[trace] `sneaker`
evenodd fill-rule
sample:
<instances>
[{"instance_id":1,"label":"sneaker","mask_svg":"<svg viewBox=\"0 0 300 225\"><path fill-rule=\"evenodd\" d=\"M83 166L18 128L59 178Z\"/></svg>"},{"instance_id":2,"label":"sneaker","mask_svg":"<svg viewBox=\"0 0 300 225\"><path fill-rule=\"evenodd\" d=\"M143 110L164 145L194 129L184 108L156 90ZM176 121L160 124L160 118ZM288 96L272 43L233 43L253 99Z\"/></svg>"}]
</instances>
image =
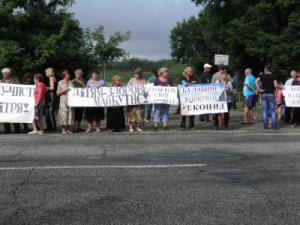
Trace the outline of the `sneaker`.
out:
<instances>
[{"instance_id":1,"label":"sneaker","mask_svg":"<svg viewBox=\"0 0 300 225\"><path fill-rule=\"evenodd\" d=\"M142 129L141 128L137 128L135 129L139 132L142 132Z\"/></svg>"},{"instance_id":2,"label":"sneaker","mask_svg":"<svg viewBox=\"0 0 300 225\"><path fill-rule=\"evenodd\" d=\"M45 133L43 132L45 131L42 130L38 131L39 136L40 135L43 135Z\"/></svg>"},{"instance_id":3,"label":"sneaker","mask_svg":"<svg viewBox=\"0 0 300 225\"><path fill-rule=\"evenodd\" d=\"M129 129L130 134L131 133L135 131L131 128L132 129Z\"/></svg>"},{"instance_id":4,"label":"sneaker","mask_svg":"<svg viewBox=\"0 0 300 225\"><path fill-rule=\"evenodd\" d=\"M40 132L38 131L32 131L27 134L31 135L34 134L38 134Z\"/></svg>"}]
</instances>

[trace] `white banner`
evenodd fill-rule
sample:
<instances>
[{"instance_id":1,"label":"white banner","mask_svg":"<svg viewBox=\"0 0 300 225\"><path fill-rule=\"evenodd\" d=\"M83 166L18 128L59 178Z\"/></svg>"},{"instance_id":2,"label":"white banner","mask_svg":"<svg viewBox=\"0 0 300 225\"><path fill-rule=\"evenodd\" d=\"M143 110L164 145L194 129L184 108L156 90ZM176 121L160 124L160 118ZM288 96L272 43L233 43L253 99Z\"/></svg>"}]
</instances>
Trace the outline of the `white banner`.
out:
<instances>
[{"instance_id":1,"label":"white banner","mask_svg":"<svg viewBox=\"0 0 300 225\"><path fill-rule=\"evenodd\" d=\"M176 87L171 87L157 86L153 86L149 85L151 86L146 86L146 103L149 104L161 104L178 105L179 102L178 97L178 88Z\"/></svg>"},{"instance_id":2,"label":"white banner","mask_svg":"<svg viewBox=\"0 0 300 225\"><path fill-rule=\"evenodd\" d=\"M194 85L187 87L179 86L179 91L181 107L181 114L187 116L191 115L212 114L228 112L227 101L226 103L224 93L225 89L224 84L207 84L203 85Z\"/></svg>"},{"instance_id":3,"label":"white banner","mask_svg":"<svg viewBox=\"0 0 300 225\"><path fill-rule=\"evenodd\" d=\"M88 88L72 88L68 94L68 103L70 107L112 107L133 105L154 104L164 103L167 104L178 104L177 87L171 87L153 86L143 85L141 86L134 86L112 87Z\"/></svg>"},{"instance_id":4,"label":"white banner","mask_svg":"<svg viewBox=\"0 0 300 225\"><path fill-rule=\"evenodd\" d=\"M300 107L300 86L285 86L283 92L284 97L285 95L285 100L286 106L291 107Z\"/></svg>"},{"instance_id":5,"label":"white banner","mask_svg":"<svg viewBox=\"0 0 300 225\"><path fill-rule=\"evenodd\" d=\"M34 116L34 92L35 86L31 85L20 85L0 83L0 123L32 123Z\"/></svg>"}]
</instances>

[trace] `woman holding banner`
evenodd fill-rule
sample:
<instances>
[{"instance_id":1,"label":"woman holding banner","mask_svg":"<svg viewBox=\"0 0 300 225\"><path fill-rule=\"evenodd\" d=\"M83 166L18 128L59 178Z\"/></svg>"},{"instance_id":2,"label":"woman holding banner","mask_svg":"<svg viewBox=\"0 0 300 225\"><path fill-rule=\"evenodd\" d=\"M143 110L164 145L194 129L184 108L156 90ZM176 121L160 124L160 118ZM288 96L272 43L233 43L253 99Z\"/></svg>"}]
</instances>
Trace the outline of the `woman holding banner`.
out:
<instances>
[{"instance_id":1,"label":"woman holding banner","mask_svg":"<svg viewBox=\"0 0 300 225\"><path fill-rule=\"evenodd\" d=\"M75 119L73 131L75 132L82 131L81 128L81 123L83 116L84 112L84 108L82 107L76 107L74 110L74 117ZM81 69L76 69L74 73L75 73L75 78L72 82L73 87L76 88L84 88L86 85L86 81L82 78L83 72Z\"/></svg>"},{"instance_id":2,"label":"woman holding banner","mask_svg":"<svg viewBox=\"0 0 300 225\"><path fill-rule=\"evenodd\" d=\"M163 123L163 128L166 130L168 130L168 126L169 112L170 105L166 104L155 104L154 123L154 131L157 131L158 129L158 125L160 122L161 120ZM160 68L158 73L159 77L155 80L154 85L157 86L172 86L172 84L169 78L168 73L169 75L168 68L164 67L163 67L161 68Z\"/></svg>"},{"instance_id":3,"label":"woman holding banner","mask_svg":"<svg viewBox=\"0 0 300 225\"><path fill-rule=\"evenodd\" d=\"M107 110L107 128L109 131L110 132L118 132L124 129L125 129L125 125L124 108L122 107L108 107ZM112 87L121 87L121 77L118 75L114 75L112 78Z\"/></svg>"},{"instance_id":4,"label":"woman holding banner","mask_svg":"<svg viewBox=\"0 0 300 225\"><path fill-rule=\"evenodd\" d=\"M220 100L222 101L226 101L227 103L228 112L226 113L220 113L214 116L218 118L214 120L217 121L217 125L216 123L215 126L217 129L221 129L224 127L227 131L229 128L229 113L231 108L232 102L232 98L233 90L231 81L228 78L228 76L226 70L225 71L221 71L221 75L220 80L217 80L216 83L221 83L225 85L225 90L223 94L221 95Z\"/></svg>"},{"instance_id":5,"label":"woman holding banner","mask_svg":"<svg viewBox=\"0 0 300 225\"><path fill-rule=\"evenodd\" d=\"M35 108L35 112L34 119L32 124L33 130L27 134L43 134L44 132L43 115L43 111L45 104L45 99L47 91L47 89L45 85L42 80L42 75L40 74L35 74L33 79L36 86L34 92ZM38 129L39 126L39 131Z\"/></svg>"},{"instance_id":6,"label":"woman holding banner","mask_svg":"<svg viewBox=\"0 0 300 225\"><path fill-rule=\"evenodd\" d=\"M101 133L101 127L100 129L101 122L104 118L104 108L102 107L90 107L86 109L86 118L88 122L88 127L85 133L89 133L92 131L93 127L93 122L96 122L96 133ZM100 74L98 71L94 71L93 70L91 79L87 82L87 88L98 88L103 87L105 86L105 82L102 78L101 80Z\"/></svg>"},{"instance_id":7,"label":"woman holding banner","mask_svg":"<svg viewBox=\"0 0 300 225\"><path fill-rule=\"evenodd\" d=\"M140 132L142 131L141 127L143 124L144 119L145 115L145 106L143 105L133 105L127 107L127 116L129 124L129 131L133 133L135 128L138 132ZM136 69L134 73L134 77L130 79L127 85L128 86L137 86L144 85L147 83L146 80L143 79L142 75L142 71L139 67L138 69Z\"/></svg>"},{"instance_id":8,"label":"woman holding banner","mask_svg":"<svg viewBox=\"0 0 300 225\"><path fill-rule=\"evenodd\" d=\"M70 79L71 76L69 71L65 69L62 73L62 75L63 79L58 83L57 94L60 98L59 110L58 114L59 118L59 126L60 124L62 130L62 134L70 134L72 133L71 128L73 124L74 112L73 108L69 107L68 104L68 92L70 91L70 87L72 87L72 82Z\"/></svg>"}]
</instances>

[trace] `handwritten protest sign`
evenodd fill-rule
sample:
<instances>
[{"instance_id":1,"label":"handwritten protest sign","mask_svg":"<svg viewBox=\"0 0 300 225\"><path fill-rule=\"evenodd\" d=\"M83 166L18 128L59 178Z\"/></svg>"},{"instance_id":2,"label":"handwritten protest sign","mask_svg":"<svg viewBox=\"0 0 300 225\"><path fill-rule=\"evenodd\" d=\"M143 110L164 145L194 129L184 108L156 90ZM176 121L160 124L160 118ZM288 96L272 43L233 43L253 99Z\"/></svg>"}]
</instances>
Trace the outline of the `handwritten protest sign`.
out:
<instances>
[{"instance_id":1,"label":"handwritten protest sign","mask_svg":"<svg viewBox=\"0 0 300 225\"><path fill-rule=\"evenodd\" d=\"M177 87L173 87L155 86L146 86L146 90L147 104L161 104L178 105L179 102L178 97L178 89Z\"/></svg>"},{"instance_id":2,"label":"handwritten protest sign","mask_svg":"<svg viewBox=\"0 0 300 225\"><path fill-rule=\"evenodd\" d=\"M193 115L210 114L228 112L227 103L226 101L220 100L221 95L225 92L225 88L223 84L206 84L204 85L194 85L186 87L184 86L179 86L179 91L181 106L181 114L186 116Z\"/></svg>"},{"instance_id":3,"label":"handwritten protest sign","mask_svg":"<svg viewBox=\"0 0 300 225\"><path fill-rule=\"evenodd\" d=\"M0 83L0 122L5 123L32 123L34 116L34 97L33 97L35 86L29 85L20 85Z\"/></svg>"},{"instance_id":4,"label":"handwritten protest sign","mask_svg":"<svg viewBox=\"0 0 300 225\"><path fill-rule=\"evenodd\" d=\"M300 86L285 86L283 92L283 94L285 97L286 106L291 107L300 107Z\"/></svg>"},{"instance_id":5,"label":"handwritten protest sign","mask_svg":"<svg viewBox=\"0 0 300 225\"><path fill-rule=\"evenodd\" d=\"M152 86L143 85L139 86L135 86L113 87L87 88L72 88L68 94L68 103L70 107L112 107L133 105L154 104L162 103L165 104L178 104L177 89L176 87L170 87Z\"/></svg>"}]
</instances>

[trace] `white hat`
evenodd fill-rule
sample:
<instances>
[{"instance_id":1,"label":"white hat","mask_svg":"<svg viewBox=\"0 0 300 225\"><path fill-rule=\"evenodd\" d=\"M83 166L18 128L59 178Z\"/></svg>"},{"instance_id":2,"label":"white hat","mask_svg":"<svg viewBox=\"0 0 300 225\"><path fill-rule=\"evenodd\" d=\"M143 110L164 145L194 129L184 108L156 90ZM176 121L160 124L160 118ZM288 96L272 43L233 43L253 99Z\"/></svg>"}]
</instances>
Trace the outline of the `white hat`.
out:
<instances>
[{"instance_id":1,"label":"white hat","mask_svg":"<svg viewBox=\"0 0 300 225\"><path fill-rule=\"evenodd\" d=\"M3 68L1 72L2 74L5 73L11 74L11 70L8 68Z\"/></svg>"},{"instance_id":2,"label":"white hat","mask_svg":"<svg viewBox=\"0 0 300 225\"><path fill-rule=\"evenodd\" d=\"M210 64L206 63L204 66L204 68L211 68L212 66Z\"/></svg>"}]
</instances>

